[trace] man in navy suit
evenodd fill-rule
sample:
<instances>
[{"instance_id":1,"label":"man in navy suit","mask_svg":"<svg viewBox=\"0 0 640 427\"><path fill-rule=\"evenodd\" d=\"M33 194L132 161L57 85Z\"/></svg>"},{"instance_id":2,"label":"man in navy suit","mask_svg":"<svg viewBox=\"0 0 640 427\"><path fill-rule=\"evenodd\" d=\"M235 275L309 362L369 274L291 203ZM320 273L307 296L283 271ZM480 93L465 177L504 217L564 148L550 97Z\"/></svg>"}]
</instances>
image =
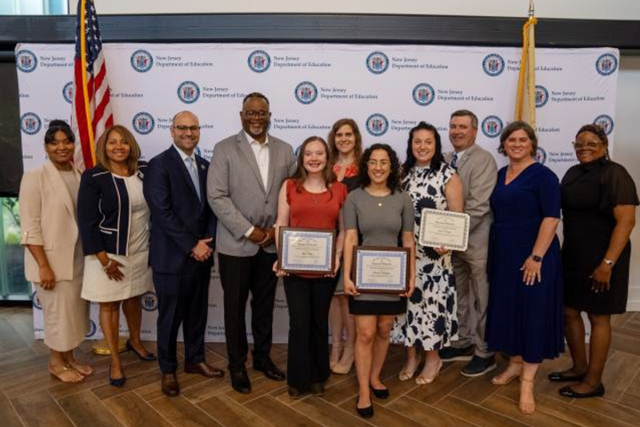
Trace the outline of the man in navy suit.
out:
<instances>
[{"instance_id":1,"label":"man in navy suit","mask_svg":"<svg viewBox=\"0 0 640 427\"><path fill-rule=\"evenodd\" d=\"M144 183L144 194L151 212L150 264L153 270L153 279L158 299L157 344L159 365L162 373L162 392L168 396L178 396L179 386L176 376L177 363L176 344L179 327L182 322L185 347L185 372L198 373L211 378L218 378L224 375L223 371L207 364L205 360L204 338L208 309L208 293L216 224L216 219L206 200L206 181L209 163L194 152L200 138L200 128L197 116L189 111L183 111L174 116L171 131L174 145L149 161Z\"/></svg>"}]
</instances>

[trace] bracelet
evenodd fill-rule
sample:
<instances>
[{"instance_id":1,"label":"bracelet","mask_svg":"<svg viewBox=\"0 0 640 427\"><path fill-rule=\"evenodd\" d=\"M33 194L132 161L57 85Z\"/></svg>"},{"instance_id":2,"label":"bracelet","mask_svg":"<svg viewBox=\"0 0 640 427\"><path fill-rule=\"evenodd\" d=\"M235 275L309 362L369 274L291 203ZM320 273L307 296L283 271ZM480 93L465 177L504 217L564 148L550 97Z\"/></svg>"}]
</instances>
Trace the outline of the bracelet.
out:
<instances>
[{"instance_id":1,"label":"bracelet","mask_svg":"<svg viewBox=\"0 0 640 427\"><path fill-rule=\"evenodd\" d=\"M109 259L109 261L106 265L102 267L103 271L106 273L109 268L113 265L113 260L111 259Z\"/></svg>"}]
</instances>

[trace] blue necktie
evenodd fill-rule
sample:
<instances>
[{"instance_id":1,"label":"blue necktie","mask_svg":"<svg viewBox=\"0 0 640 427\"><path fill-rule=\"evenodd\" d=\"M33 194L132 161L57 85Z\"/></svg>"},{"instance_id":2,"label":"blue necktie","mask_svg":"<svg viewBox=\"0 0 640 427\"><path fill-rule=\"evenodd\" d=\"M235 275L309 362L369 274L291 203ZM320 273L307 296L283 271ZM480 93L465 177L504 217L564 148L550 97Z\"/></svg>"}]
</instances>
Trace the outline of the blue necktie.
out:
<instances>
[{"instance_id":1,"label":"blue necktie","mask_svg":"<svg viewBox=\"0 0 640 427\"><path fill-rule=\"evenodd\" d=\"M186 158L187 164L187 168L197 193L199 200L201 200L200 188L199 179L197 168L195 162L195 160L191 157Z\"/></svg>"},{"instance_id":2,"label":"blue necktie","mask_svg":"<svg viewBox=\"0 0 640 427\"><path fill-rule=\"evenodd\" d=\"M452 168L457 169L456 164L457 166L458 154L456 153L454 153L451 160L450 165Z\"/></svg>"}]
</instances>

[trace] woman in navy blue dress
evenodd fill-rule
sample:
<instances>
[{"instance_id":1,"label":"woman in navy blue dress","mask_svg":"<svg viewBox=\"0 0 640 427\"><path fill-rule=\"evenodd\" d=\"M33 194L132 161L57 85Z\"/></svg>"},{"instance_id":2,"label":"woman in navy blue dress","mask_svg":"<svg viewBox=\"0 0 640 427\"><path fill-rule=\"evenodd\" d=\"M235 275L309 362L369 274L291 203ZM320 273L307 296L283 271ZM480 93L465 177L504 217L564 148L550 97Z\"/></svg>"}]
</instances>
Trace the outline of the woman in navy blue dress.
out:
<instances>
[{"instance_id":1,"label":"woman in navy blue dress","mask_svg":"<svg viewBox=\"0 0 640 427\"><path fill-rule=\"evenodd\" d=\"M510 356L509 364L506 370L491 380L494 385L505 385L519 376L521 380L519 406L521 413L530 414L535 411L534 388L534 377L542 360L555 358L563 351L562 276L558 239L555 234L560 215L560 192L559 181L555 174L534 159L537 148L537 139L534 131L526 122L516 121L507 126L502 133L499 151L509 157L509 165L499 170L497 183L491 198L491 205L494 215L489 252L489 274L490 288L487 327L487 338L489 350L502 352Z\"/></svg>"}]
</instances>

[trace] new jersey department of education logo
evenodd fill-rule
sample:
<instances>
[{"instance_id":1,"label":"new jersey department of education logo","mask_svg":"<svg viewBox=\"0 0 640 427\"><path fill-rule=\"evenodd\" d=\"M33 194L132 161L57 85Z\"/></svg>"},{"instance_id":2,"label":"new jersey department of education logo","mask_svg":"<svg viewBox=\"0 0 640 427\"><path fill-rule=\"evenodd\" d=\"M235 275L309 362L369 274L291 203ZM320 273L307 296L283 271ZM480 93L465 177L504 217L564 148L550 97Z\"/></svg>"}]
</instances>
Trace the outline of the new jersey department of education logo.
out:
<instances>
[{"instance_id":1,"label":"new jersey department of education logo","mask_svg":"<svg viewBox=\"0 0 640 427\"><path fill-rule=\"evenodd\" d=\"M495 138L501 134L503 127L503 122L499 117L494 115L490 115L485 118L482 122L481 127L482 132L486 137L491 138Z\"/></svg>"},{"instance_id":2,"label":"new jersey department of education logo","mask_svg":"<svg viewBox=\"0 0 640 427\"><path fill-rule=\"evenodd\" d=\"M185 81L178 86L177 92L179 99L186 104L190 104L195 102L199 99L200 93L200 88L195 82L191 81Z\"/></svg>"},{"instance_id":3,"label":"new jersey department of education logo","mask_svg":"<svg viewBox=\"0 0 640 427\"><path fill-rule=\"evenodd\" d=\"M131 56L130 61L132 68L136 71L142 73L148 72L152 68L153 64L153 57L148 51L140 49L135 51Z\"/></svg>"},{"instance_id":4,"label":"new jersey department of education logo","mask_svg":"<svg viewBox=\"0 0 640 427\"><path fill-rule=\"evenodd\" d=\"M72 104L73 99L74 95L74 91L73 82L71 81L67 83L63 86L62 92L63 96L66 102L70 104Z\"/></svg>"},{"instance_id":5,"label":"new jersey department of education logo","mask_svg":"<svg viewBox=\"0 0 640 427\"><path fill-rule=\"evenodd\" d=\"M34 71L37 67L38 62L37 58L34 53L28 50L21 50L16 53L16 65L19 70L23 72L29 73Z\"/></svg>"},{"instance_id":6,"label":"new jersey department of education logo","mask_svg":"<svg viewBox=\"0 0 640 427\"><path fill-rule=\"evenodd\" d=\"M38 298L37 293L36 291L33 291L30 298L31 298L32 304L33 307L38 310L42 310L42 306Z\"/></svg>"},{"instance_id":7,"label":"new jersey department of education logo","mask_svg":"<svg viewBox=\"0 0 640 427\"><path fill-rule=\"evenodd\" d=\"M303 81L296 86L295 90L295 94L296 100L303 104L310 104L314 102L317 98L318 94L317 87L311 82L307 81Z\"/></svg>"},{"instance_id":8,"label":"new jersey department of education logo","mask_svg":"<svg viewBox=\"0 0 640 427\"><path fill-rule=\"evenodd\" d=\"M421 83L416 85L412 92L413 96L413 100L420 106L426 106L431 104L435 99L435 92L432 86L426 83Z\"/></svg>"},{"instance_id":9,"label":"new jersey department of education logo","mask_svg":"<svg viewBox=\"0 0 640 427\"><path fill-rule=\"evenodd\" d=\"M548 102L549 98L549 94L548 90L544 87L540 85L536 85L535 88L535 104L536 108L540 108L544 106Z\"/></svg>"},{"instance_id":10,"label":"new jersey department of education logo","mask_svg":"<svg viewBox=\"0 0 640 427\"><path fill-rule=\"evenodd\" d=\"M97 327L96 323L93 320L89 320L89 326L87 334L86 333L85 338L89 338L95 335L97 331Z\"/></svg>"},{"instance_id":11,"label":"new jersey department of education logo","mask_svg":"<svg viewBox=\"0 0 640 427\"><path fill-rule=\"evenodd\" d=\"M366 127L368 132L373 136L379 137L385 134L389 128L389 124L387 119L384 115L376 113L369 116L366 121Z\"/></svg>"},{"instance_id":12,"label":"new jersey department of education logo","mask_svg":"<svg viewBox=\"0 0 640 427\"><path fill-rule=\"evenodd\" d=\"M140 112L133 117L132 124L133 127L136 132L141 135L146 135L152 132L155 126L155 121L152 115L146 112Z\"/></svg>"},{"instance_id":13,"label":"new jersey department of education logo","mask_svg":"<svg viewBox=\"0 0 640 427\"><path fill-rule=\"evenodd\" d=\"M37 114L29 112L21 116L20 120L20 124L21 130L25 133L29 135L33 135L37 134L40 130L42 126L41 120Z\"/></svg>"},{"instance_id":14,"label":"new jersey department of education logo","mask_svg":"<svg viewBox=\"0 0 640 427\"><path fill-rule=\"evenodd\" d=\"M601 55L596 62L596 69L599 74L605 76L611 75L617 70L618 66L618 60L616 56L610 53Z\"/></svg>"},{"instance_id":15,"label":"new jersey department of education logo","mask_svg":"<svg viewBox=\"0 0 640 427\"><path fill-rule=\"evenodd\" d=\"M262 50L255 50L249 55L247 60L249 68L253 71L257 73L262 73L268 70L271 64L271 59L268 53Z\"/></svg>"},{"instance_id":16,"label":"new jersey department of education logo","mask_svg":"<svg viewBox=\"0 0 640 427\"><path fill-rule=\"evenodd\" d=\"M543 148L539 147L536 149L535 160L539 163L544 165L546 162L547 156L546 152Z\"/></svg>"},{"instance_id":17,"label":"new jersey department of education logo","mask_svg":"<svg viewBox=\"0 0 640 427\"><path fill-rule=\"evenodd\" d=\"M142 307L145 311L149 312L157 310L158 306L158 300L156 295L154 292L148 291L150 292L147 292L141 296L141 303Z\"/></svg>"},{"instance_id":18,"label":"new jersey department of education logo","mask_svg":"<svg viewBox=\"0 0 640 427\"><path fill-rule=\"evenodd\" d=\"M484 72L488 75L492 77L498 76L503 72L505 67L505 62L501 55L495 54L489 54L484 58L482 63Z\"/></svg>"},{"instance_id":19,"label":"new jersey department of education logo","mask_svg":"<svg viewBox=\"0 0 640 427\"><path fill-rule=\"evenodd\" d=\"M613 130L614 126L614 122L612 118L610 116L606 115L600 115L594 119L593 124L600 126L605 132L609 136Z\"/></svg>"},{"instance_id":20,"label":"new jersey department of education logo","mask_svg":"<svg viewBox=\"0 0 640 427\"><path fill-rule=\"evenodd\" d=\"M388 70L389 64L389 60L386 54L380 51L375 51L368 55L366 61L366 65L369 71L375 74L381 74Z\"/></svg>"}]
</instances>

